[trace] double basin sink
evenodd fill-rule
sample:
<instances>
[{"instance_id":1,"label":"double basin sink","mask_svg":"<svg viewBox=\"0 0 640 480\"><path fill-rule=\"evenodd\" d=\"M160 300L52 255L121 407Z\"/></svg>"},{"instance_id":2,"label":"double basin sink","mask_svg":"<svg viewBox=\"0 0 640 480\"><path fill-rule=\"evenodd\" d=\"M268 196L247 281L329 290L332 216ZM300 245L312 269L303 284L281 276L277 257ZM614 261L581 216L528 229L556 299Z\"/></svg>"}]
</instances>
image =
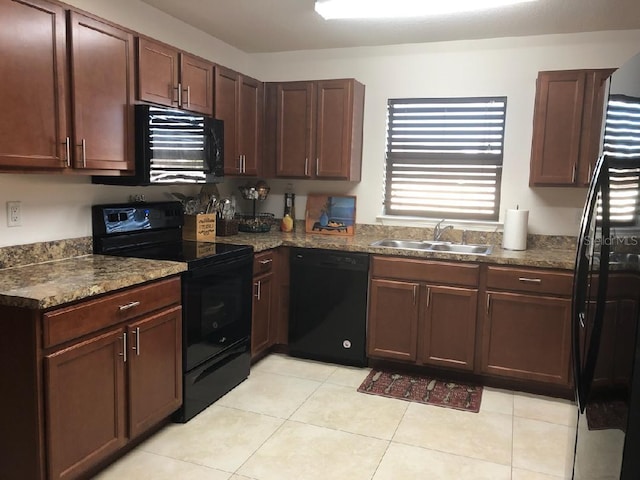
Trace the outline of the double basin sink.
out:
<instances>
[{"instance_id":1,"label":"double basin sink","mask_svg":"<svg viewBox=\"0 0 640 480\"><path fill-rule=\"evenodd\" d=\"M493 245L464 244L460 244L448 242L411 240L382 239L371 243L370 246L377 247L384 247L397 249L414 250L429 252L443 252L457 254L489 255L493 249Z\"/></svg>"}]
</instances>

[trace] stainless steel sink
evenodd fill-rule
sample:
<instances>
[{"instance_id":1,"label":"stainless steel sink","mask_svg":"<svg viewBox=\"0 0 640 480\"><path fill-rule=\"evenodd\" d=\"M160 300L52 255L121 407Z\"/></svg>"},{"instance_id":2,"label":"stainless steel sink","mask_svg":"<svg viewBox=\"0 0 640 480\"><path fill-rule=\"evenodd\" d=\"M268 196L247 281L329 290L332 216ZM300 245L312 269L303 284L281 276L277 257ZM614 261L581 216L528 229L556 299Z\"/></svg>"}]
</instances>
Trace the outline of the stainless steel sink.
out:
<instances>
[{"instance_id":1,"label":"stainless steel sink","mask_svg":"<svg viewBox=\"0 0 640 480\"><path fill-rule=\"evenodd\" d=\"M403 240L385 239L374 242L370 244L372 246L385 247L402 249L419 250L428 250L432 245L428 242L424 242L417 240Z\"/></svg>"},{"instance_id":2,"label":"stainless steel sink","mask_svg":"<svg viewBox=\"0 0 640 480\"><path fill-rule=\"evenodd\" d=\"M431 250L438 251L444 251L452 253L462 253L482 255L487 255L492 252L493 246L491 245L458 244L441 244L439 245L433 245Z\"/></svg>"},{"instance_id":3,"label":"stainless steel sink","mask_svg":"<svg viewBox=\"0 0 640 480\"><path fill-rule=\"evenodd\" d=\"M412 250L439 252L444 252L458 254L464 254L487 255L491 253L493 249L493 245L461 244L457 244L449 242L439 242L412 240L383 239L371 243L370 246Z\"/></svg>"}]
</instances>

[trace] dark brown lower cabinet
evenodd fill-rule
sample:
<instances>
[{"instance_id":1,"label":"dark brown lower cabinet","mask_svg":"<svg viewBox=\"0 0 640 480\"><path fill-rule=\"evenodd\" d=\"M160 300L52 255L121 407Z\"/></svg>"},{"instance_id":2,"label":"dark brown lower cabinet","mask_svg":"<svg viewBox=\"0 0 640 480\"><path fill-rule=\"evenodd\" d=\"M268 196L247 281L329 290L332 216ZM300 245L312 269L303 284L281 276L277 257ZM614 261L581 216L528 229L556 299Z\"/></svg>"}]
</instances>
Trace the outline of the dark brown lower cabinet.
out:
<instances>
[{"instance_id":1,"label":"dark brown lower cabinet","mask_svg":"<svg viewBox=\"0 0 640 480\"><path fill-rule=\"evenodd\" d=\"M280 313L278 293L279 263L280 256L279 249L271 249L257 253L254 257L253 270L253 291L251 345L251 355L254 359L267 351L278 342L278 317Z\"/></svg>"},{"instance_id":2,"label":"dark brown lower cabinet","mask_svg":"<svg viewBox=\"0 0 640 480\"><path fill-rule=\"evenodd\" d=\"M420 338L422 342L420 350L422 354L421 363L472 371L474 367L474 359L476 331L476 317L478 290L469 288L442 286L427 286L427 298L426 313Z\"/></svg>"},{"instance_id":3,"label":"dark brown lower cabinet","mask_svg":"<svg viewBox=\"0 0 640 480\"><path fill-rule=\"evenodd\" d=\"M372 357L403 361L424 365L431 365L467 371L474 371L476 316L478 292L477 286L478 265L379 257L375 256L372 262L372 277L369 291L370 297L368 323L368 355ZM438 277L444 284L433 283Z\"/></svg>"},{"instance_id":4,"label":"dark brown lower cabinet","mask_svg":"<svg viewBox=\"0 0 640 480\"><path fill-rule=\"evenodd\" d=\"M569 386L570 381L571 329L571 300L567 298L559 298L520 293L488 291L483 322L481 366L482 373L498 376Z\"/></svg>"},{"instance_id":5,"label":"dark brown lower cabinet","mask_svg":"<svg viewBox=\"0 0 640 480\"><path fill-rule=\"evenodd\" d=\"M372 279L370 283L370 301L368 322L368 356L402 360L412 362L417 361L417 337L419 316L418 293L419 283L379 279Z\"/></svg>"},{"instance_id":6,"label":"dark brown lower cabinet","mask_svg":"<svg viewBox=\"0 0 640 480\"><path fill-rule=\"evenodd\" d=\"M180 305L170 309L142 319L130 325L127 330L131 345L128 358L129 388L129 437L136 437L178 409L182 403L182 351L181 347L182 331L182 311Z\"/></svg>"},{"instance_id":7,"label":"dark brown lower cabinet","mask_svg":"<svg viewBox=\"0 0 640 480\"><path fill-rule=\"evenodd\" d=\"M122 358L124 329L120 328L49 355L45 357L46 392L48 475L51 479L74 478L94 464L120 449L127 441L125 425L126 388L125 383L125 365Z\"/></svg>"},{"instance_id":8,"label":"dark brown lower cabinet","mask_svg":"<svg viewBox=\"0 0 640 480\"><path fill-rule=\"evenodd\" d=\"M254 356L271 347L273 343L273 293L273 279L274 275L271 272L254 278L253 314L252 319L251 355Z\"/></svg>"},{"instance_id":9,"label":"dark brown lower cabinet","mask_svg":"<svg viewBox=\"0 0 640 480\"><path fill-rule=\"evenodd\" d=\"M5 339L0 342L0 385L9 386L4 379L11 377L12 388L5 388L0 404L0 423L5 426L0 434L0 476L3 480L83 478L100 463L110 458L131 441L169 417L182 403L182 317L180 277L174 277L122 290L93 299L44 311L13 307L0 307Z\"/></svg>"}]
</instances>

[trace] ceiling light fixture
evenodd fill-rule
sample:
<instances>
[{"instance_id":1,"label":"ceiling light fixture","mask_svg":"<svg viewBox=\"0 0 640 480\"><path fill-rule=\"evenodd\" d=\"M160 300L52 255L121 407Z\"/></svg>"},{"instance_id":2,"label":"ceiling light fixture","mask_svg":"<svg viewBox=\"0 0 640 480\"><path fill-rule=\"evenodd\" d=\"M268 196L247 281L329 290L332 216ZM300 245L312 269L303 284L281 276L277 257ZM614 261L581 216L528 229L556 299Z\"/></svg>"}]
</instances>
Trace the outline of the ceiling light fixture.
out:
<instances>
[{"instance_id":1,"label":"ceiling light fixture","mask_svg":"<svg viewBox=\"0 0 640 480\"><path fill-rule=\"evenodd\" d=\"M521 3L529 2L537 0L410 0L316 0L315 5L316 12L326 19L343 19L372 18L377 19L411 17L433 16L490 9Z\"/></svg>"}]
</instances>

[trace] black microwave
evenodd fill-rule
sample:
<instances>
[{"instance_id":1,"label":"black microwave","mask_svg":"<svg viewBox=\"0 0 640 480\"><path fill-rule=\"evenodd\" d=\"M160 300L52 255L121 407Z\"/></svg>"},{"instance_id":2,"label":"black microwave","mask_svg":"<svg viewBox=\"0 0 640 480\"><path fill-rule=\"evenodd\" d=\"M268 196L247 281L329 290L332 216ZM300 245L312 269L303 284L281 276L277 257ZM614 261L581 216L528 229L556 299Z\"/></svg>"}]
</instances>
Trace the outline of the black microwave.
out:
<instances>
[{"instance_id":1,"label":"black microwave","mask_svg":"<svg viewBox=\"0 0 640 480\"><path fill-rule=\"evenodd\" d=\"M135 174L131 176L92 176L92 182L99 184L140 186L170 184L219 183L223 180L224 166L224 138L223 121L204 115L171 108L142 104L137 104L135 108Z\"/></svg>"}]
</instances>

